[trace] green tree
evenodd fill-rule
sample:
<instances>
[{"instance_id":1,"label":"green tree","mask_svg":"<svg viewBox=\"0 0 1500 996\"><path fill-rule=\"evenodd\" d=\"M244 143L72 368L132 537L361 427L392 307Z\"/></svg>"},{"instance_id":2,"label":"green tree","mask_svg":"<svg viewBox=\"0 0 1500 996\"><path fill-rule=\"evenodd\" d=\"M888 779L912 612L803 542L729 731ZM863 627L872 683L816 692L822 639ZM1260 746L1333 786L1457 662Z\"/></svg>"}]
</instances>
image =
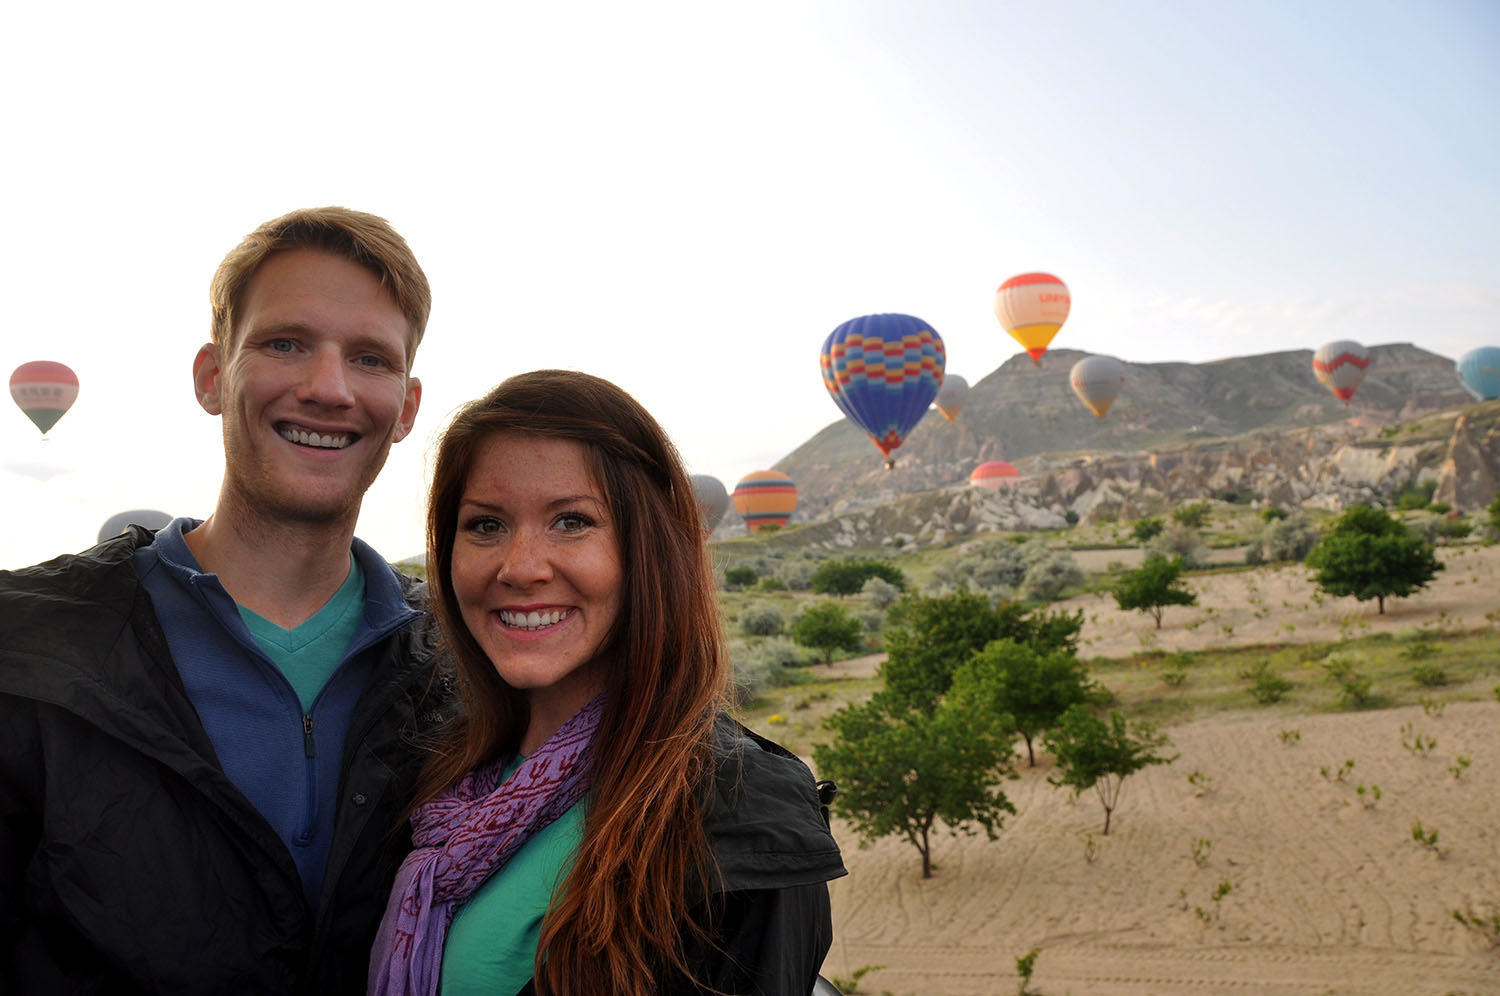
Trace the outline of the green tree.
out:
<instances>
[{"instance_id":1,"label":"green tree","mask_svg":"<svg viewBox=\"0 0 1500 996\"><path fill-rule=\"evenodd\" d=\"M1144 543L1161 533L1164 527L1163 521L1157 517L1146 517L1136 521L1131 530L1131 537L1138 542Z\"/></svg>"},{"instance_id":2,"label":"green tree","mask_svg":"<svg viewBox=\"0 0 1500 996\"><path fill-rule=\"evenodd\" d=\"M1065 712L1047 739L1057 758L1059 775L1048 779L1053 785L1071 787L1076 795L1093 788L1107 813L1102 834L1108 835L1113 810L1117 807L1125 778L1149 765L1172 763L1177 756L1165 757L1157 752L1172 745L1170 740L1146 723L1139 723L1132 732L1121 712L1111 710L1107 720L1101 719L1086 706L1074 705Z\"/></svg>"},{"instance_id":3,"label":"green tree","mask_svg":"<svg viewBox=\"0 0 1500 996\"><path fill-rule=\"evenodd\" d=\"M1022 736L1026 743L1029 766L1035 766L1034 738L1054 725L1069 707L1098 699L1098 689L1090 678L1086 666L1070 653L1058 649L1047 653L1009 638L992 642L962 665L956 673L949 695L996 715L1010 715L1013 724L1012 731Z\"/></svg>"},{"instance_id":4,"label":"green tree","mask_svg":"<svg viewBox=\"0 0 1500 996\"><path fill-rule=\"evenodd\" d=\"M920 852L923 879L932 877L932 831L938 818L953 831L974 834L980 827L993 841L1006 813L1015 814L1014 806L999 787L999 778L1012 774L1010 741L1001 718L978 712L962 701L942 701L932 710L914 709L881 693L868 702L844 707L825 721L833 736L831 743L814 747L814 762L821 776L836 781L840 788L833 805L866 843L885 836L901 836Z\"/></svg>"},{"instance_id":5,"label":"green tree","mask_svg":"<svg viewBox=\"0 0 1500 996\"><path fill-rule=\"evenodd\" d=\"M1433 545L1411 534L1405 524L1393 518L1383 510L1364 505L1348 508L1306 558L1306 564L1316 571L1314 581L1323 590L1335 596L1351 595L1361 601L1373 598L1377 600L1379 614L1383 614L1385 597L1405 597L1426 586L1444 566L1436 558Z\"/></svg>"},{"instance_id":6,"label":"green tree","mask_svg":"<svg viewBox=\"0 0 1500 996\"><path fill-rule=\"evenodd\" d=\"M842 606L832 602L822 602L813 605L804 610L793 623L790 633L795 642L823 653L825 665L831 663L835 652L839 650L854 651L863 647L863 628L859 620L855 618Z\"/></svg>"},{"instance_id":7,"label":"green tree","mask_svg":"<svg viewBox=\"0 0 1500 996\"><path fill-rule=\"evenodd\" d=\"M1148 612L1155 618L1156 629L1160 629L1164 608L1169 605L1196 605L1196 595L1179 581L1182 568L1182 558L1168 559L1157 554L1147 558L1140 568L1122 575L1111 590L1120 609Z\"/></svg>"},{"instance_id":8,"label":"green tree","mask_svg":"<svg viewBox=\"0 0 1500 996\"><path fill-rule=\"evenodd\" d=\"M812 573L811 586L814 593L844 596L857 594L869 578L878 577L904 591L906 584L904 573L894 565L880 560L843 559L825 561Z\"/></svg>"},{"instance_id":9,"label":"green tree","mask_svg":"<svg viewBox=\"0 0 1500 996\"><path fill-rule=\"evenodd\" d=\"M962 589L941 597L907 597L892 608L884 638L887 659L881 670L887 691L914 703L929 705L948 691L955 670L975 653L994 640L1008 637L1042 651L1063 650L1075 653L1083 612L1029 612L1022 603L1003 602L993 608L985 595Z\"/></svg>"},{"instance_id":10,"label":"green tree","mask_svg":"<svg viewBox=\"0 0 1500 996\"><path fill-rule=\"evenodd\" d=\"M1206 500L1181 505L1174 509L1171 514L1173 521L1195 529L1200 528L1204 525L1210 510L1210 505Z\"/></svg>"},{"instance_id":11,"label":"green tree","mask_svg":"<svg viewBox=\"0 0 1500 996\"><path fill-rule=\"evenodd\" d=\"M758 576L754 568L743 566L728 568L725 572L725 580L727 585L737 588L743 588L752 585L757 581Z\"/></svg>"},{"instance_id":12,"label":"green tree","mask_svg":"<svg viewBox=\"0 0 1500 996\"><path fill-rule=\"evenodd\" d=\"M1489 519L1489 528L1491 532L1500 535L1500 493L1499 492L1485 509Z\"/></svg>"}]
</instances>

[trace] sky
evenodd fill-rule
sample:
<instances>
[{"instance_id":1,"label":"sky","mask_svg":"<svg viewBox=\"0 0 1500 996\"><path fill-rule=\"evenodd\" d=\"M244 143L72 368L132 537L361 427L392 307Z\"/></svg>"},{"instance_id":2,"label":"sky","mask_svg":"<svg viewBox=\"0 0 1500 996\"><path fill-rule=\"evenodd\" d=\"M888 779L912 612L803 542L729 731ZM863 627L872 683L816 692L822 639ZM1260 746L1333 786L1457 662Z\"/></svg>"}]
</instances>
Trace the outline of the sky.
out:
<instances>
[{"instance_id":1,"label":"sky","mask_svg":"<svg viewBox=\"0 0 1500 996\"><path fill-rule=\"evenodd\" d=\"M206 518L223 475L220 424L195 403L190 363L208 333L207 283L223 255L259 223L297 207L337 203L385 216L411 243L434 288L432 317L413 369L425 388L417 423L366 497L357 533L393 561L421 552L424 495L433 445L454 409L515 372L558 366L606 376L635 395L671 433L690 470L733 483L776 462L840 415L817 374L818 345L839 322L880 311L918 315L945 339L948 371L976 382L1020 350L993 317L994 289L1012 274L1056 273L1071 289L1072 313L1053 344L1143 362L1204 361L1354 339L1369 345L1407 341L1448 357L1500 341L1500 6L1489 0L1293 2L896 2L347 4L267 3L14 4L0 42L0 121L8 179L0 195L1 369L42 358L66 363L80 376L80 398L45 440L17 408L0 417L1 569L89 547L111 514L136 507Z\"/></svg>"}]
</instances>

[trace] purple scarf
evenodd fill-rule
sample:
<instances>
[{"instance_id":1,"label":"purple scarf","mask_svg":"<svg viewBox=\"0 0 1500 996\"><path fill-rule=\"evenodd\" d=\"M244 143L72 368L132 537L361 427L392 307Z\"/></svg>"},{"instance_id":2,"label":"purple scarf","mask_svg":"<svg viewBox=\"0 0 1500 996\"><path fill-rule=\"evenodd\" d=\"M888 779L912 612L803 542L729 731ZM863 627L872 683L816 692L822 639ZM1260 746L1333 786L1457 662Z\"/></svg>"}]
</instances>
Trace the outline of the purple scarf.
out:
<instances>
[{"instance_id":1,"label":"purple scarf","mask_svg":"<svg viewBox=\"0 0 1500 996\"><path fill-rule=\"evenodd\" d=\"M430 996L437 993L445 935L455 910L526 841L573 806L589 789L587 753L602 713L603 697L597 696L566 722L501 785L507 759L495 761L466 775L446 791L423 805L412 815L414 848L398 871L371 955L369 996Z\"/></svg>"}]
</instances>

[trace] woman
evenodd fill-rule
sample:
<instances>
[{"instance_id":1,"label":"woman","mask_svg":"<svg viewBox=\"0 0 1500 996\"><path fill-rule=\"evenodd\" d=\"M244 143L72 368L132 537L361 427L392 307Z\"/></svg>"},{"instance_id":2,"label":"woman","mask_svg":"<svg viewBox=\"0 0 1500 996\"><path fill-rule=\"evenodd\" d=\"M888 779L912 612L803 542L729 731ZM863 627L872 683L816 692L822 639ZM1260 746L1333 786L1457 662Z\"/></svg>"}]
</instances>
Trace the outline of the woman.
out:
<instances>
[{"instance_id":1,"label":"woman","mask_svg":"<svg viewBox=\"0 0 1500 996\"><path fill-rule=\"evenodd\" d=\"M512 378L460 411L438 446L428 517L428 572L435 615L456 663L466 710L426 766L411 817L416 848L399 873L371 962L371 993L535 993L559 996L713 992L806 995L832 939L826 882L845 873L809 770L793 756L724 716L728 663L693 489L665 432L633 398L606 380L570 371L539 371Z\"/></svg>"}]
</instances>

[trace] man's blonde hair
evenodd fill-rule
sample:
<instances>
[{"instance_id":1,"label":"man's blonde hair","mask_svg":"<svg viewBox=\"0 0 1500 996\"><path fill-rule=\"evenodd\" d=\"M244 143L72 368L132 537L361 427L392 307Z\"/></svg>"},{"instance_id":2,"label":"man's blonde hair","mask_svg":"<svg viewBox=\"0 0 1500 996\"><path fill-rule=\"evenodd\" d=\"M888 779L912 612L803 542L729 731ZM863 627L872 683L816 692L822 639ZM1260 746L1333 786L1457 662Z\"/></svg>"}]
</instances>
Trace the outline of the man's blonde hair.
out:
<instances>
[{"instance_id":1,"label":"man's blonde hair","mask_svg":"<svg viewBox=\"0 0 1500 996\"><path fill-rule=\"evenodd\" d=\"M212 342L224 350L232 346L235 338L235 312L246 286L260 266L274 253L296 249L313 249L329 252L365 268L379 277L382 287L390 292L409 323L413 335L407 349L409 361L423 337L431 305L431 293L427 278L405 240L383 218L363 212L335 206L296 210L259 226L225 257L215 273L210 286Z\"/></svg>"}]
</instances>

